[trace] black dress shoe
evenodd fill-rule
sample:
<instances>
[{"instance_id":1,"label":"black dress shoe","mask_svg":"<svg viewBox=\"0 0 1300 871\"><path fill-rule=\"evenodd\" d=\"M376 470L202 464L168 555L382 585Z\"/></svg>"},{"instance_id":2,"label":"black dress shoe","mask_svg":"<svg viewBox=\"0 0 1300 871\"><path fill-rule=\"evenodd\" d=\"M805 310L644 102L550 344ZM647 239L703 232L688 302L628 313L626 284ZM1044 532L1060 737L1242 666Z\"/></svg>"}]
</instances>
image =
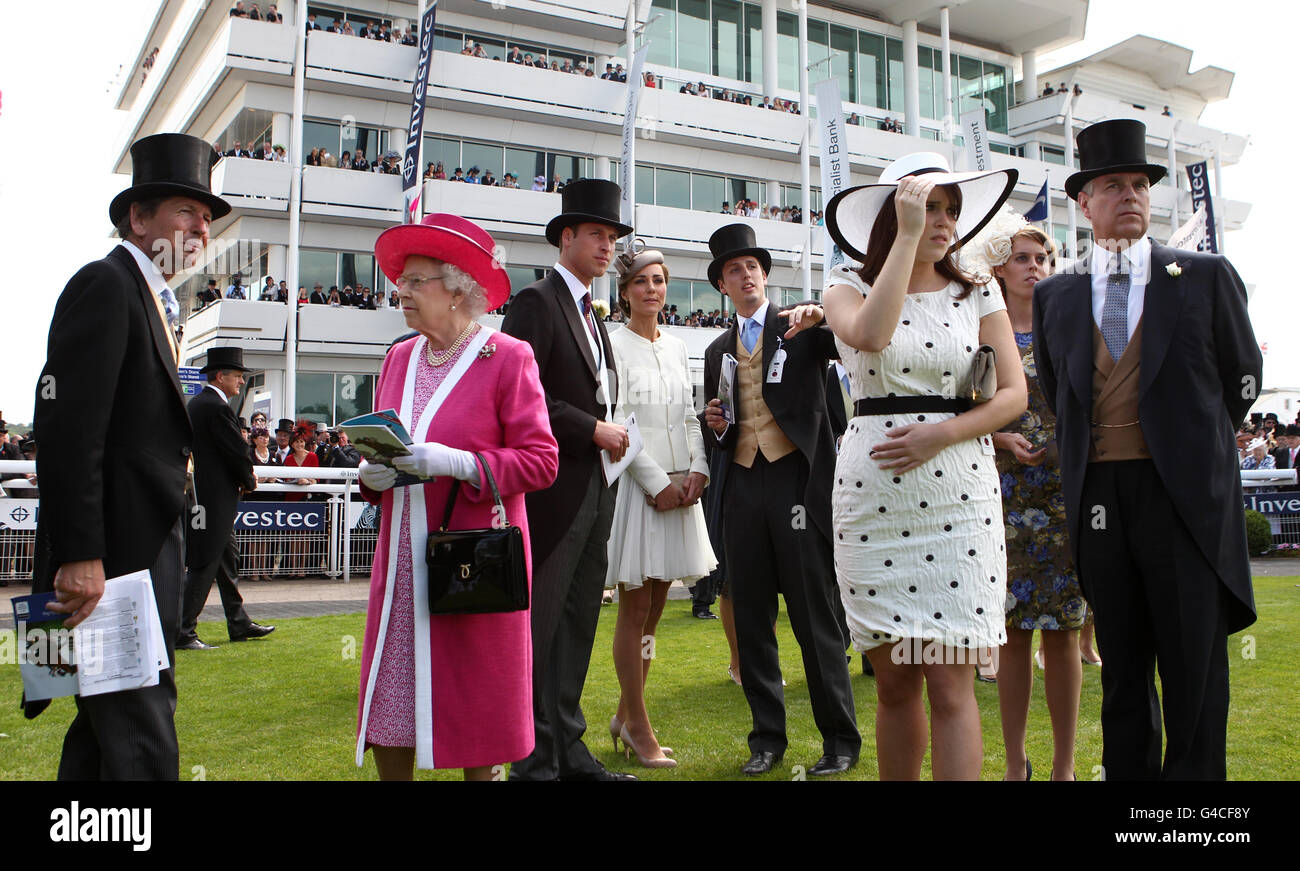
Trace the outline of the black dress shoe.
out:
<instances>
[{"instance_id":1,"label":"black dress shoe","mask_svg":"<svg viewBox=\"0 0 1300 871\"><path fill-rule=\"evenodd\" d=\"M862 653L861 658L862 674L866 676L874 676L875 674L874 669L866 655Z\"/></svg>"},{"instance_id":2,"label":"black dress shoe","mask_svg":"<svg viewBox=\"0 0 1300 871\"><path fill-rule=\"evenodd\" d=\"M610 771L602 767L598 770L564 775L557 779L561 781L578 782L619 782L638 781L637 777L628 773Z\"/></svg>"},{"instance_id":3,"label":"black dress shoe","mask_svg":"<svg viewBox=\"0 0 1300 871\"><path fill-rule=\"evenodd\" d=\"M743 774L751 776L761 775L770 772L784 755L768 751L757 751L752 754L750 758L740 770Z\"/></svg>"},{"instance_id":4,"label":"black dress shoe","mask_svg":"<svg viewBox=\"0 0 1300 871\"><path fill-rule=\"evenodd\" d=\"M180 650L210 650L219 649L218 646L206 644L196 637L193 640L175 645L175 649Z\"/></svg>"},{"instance_id":5,"label":"black dress shoe","mask_svg":"<svg viewBox=\"0 0 1300 871\"><path fill-rule=\"evenodd\" d=\"M254 622L242 633L230 635L230 641L235 642L244 641L251 638L261 638L275 631L276 627L258 624Z\"/></svg>"},{"instance_id":6,"label":"black dress shoe","mask_svg":"<svg viewBox=\"0 0 1300 871\"><path fill-rule=\"evenodd\" d=\"M858 763L858 756L836 755L827 754L822 756L806 773L811 776L822 776L843 773Z\"/></svg>"},{"instance_id":7,"label":"black dress shoe","mask_svg":"<svg viewBox=\"0 0 1300 871\"><path fill-rule=\"evenodd\" d=\"M710 611L706 606L705 608L693 609L692 616L696 618L712 620L713 619L718 619L718 616Z\"/></svg>"}]
</instances>

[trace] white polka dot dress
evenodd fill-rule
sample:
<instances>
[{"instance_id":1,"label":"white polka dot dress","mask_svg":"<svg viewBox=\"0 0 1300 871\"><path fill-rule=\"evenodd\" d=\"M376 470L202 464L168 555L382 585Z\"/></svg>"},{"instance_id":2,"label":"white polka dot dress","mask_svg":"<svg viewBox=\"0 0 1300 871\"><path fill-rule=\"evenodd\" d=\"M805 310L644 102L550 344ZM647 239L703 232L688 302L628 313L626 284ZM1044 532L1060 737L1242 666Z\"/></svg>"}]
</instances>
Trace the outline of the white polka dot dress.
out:
<instances>
[{"instance_id":1,"label":"white polka dot dress","mask_svg":"<svg viewBox=\"0 0 1300 871\"><path fill-rule=\"evenodd\" d=\"M999 481L989 437L949 446L925 464L902 474L879 468L868 452L900 426L916 423L936 423L953 417L948 411L854 417L845 432L837 462L832 497L835 567L854 647L865 650L903 638L934 640L948 646L971 649L1001 645L1005 640L1006 556ZM978 343L980 317L1005 308L1001 295L978 285L965 300L956 298L962 289L955 282L939 292L908 294L890 344L878 354L856 350L836 339L850 380L852 398L969 395L970 369ZM848 284L866 296L870 288L851 270L837 266L826 284Z\"/></svg>"}]
</instances>

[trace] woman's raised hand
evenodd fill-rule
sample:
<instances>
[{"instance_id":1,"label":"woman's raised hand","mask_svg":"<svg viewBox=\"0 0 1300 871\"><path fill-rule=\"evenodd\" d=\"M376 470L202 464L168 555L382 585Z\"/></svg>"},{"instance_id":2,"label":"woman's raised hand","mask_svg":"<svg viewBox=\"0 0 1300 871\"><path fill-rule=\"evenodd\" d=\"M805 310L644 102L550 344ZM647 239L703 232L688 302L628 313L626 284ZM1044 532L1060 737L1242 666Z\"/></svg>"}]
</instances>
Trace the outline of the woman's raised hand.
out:
<instances>
[{"instance_id":1,"label":"woman's raised hand","mask_svg":"<svg viewBox=\"0 0 1300 871\"><path fill-rule=\"evenodd\" d=\"M919 238L923 232L925 227L927 201L936 181L936 177L932 174L928 176L919 176L907 177L900 181L895 196L895 206L898 222L898 235Z\"/></svg>"}]
</instances>

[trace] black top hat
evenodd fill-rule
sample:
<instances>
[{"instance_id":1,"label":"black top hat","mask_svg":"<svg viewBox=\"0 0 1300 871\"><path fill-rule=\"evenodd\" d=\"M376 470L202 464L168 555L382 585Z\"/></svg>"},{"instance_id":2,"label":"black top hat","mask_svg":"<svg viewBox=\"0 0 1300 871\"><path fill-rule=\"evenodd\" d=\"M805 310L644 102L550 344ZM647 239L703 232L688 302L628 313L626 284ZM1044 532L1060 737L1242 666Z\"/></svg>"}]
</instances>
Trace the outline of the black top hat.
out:
<instances>
[{"instance_id":1,"label":"black top hat","mask_svg":"<svg viewBox=\"0 0 1300 871\"><path fill-rule=\"evenodd\" d=\"M291 435L295 428L295 420L282 418L278 420L277 426L275 430L276 433L283 432L290 433Z\"/></svg>"},{"instance_id":2,"label":"black top hat","mask_svg":"<svg viewBox=\"0 0 1300 871\"><path fill-rule=\"evenodd\" d=\"M1164 166L1148 163L1146 157L1146 128L1143 122L1130 119L1115 119L1096 123L1078 132L1076 139L1081 170L1067 177L1065 188L1069 197L1076 200L1083 186L1096 177L1112 173L1145 173L1152 185L1164 178L1167 172Z\"/></svg>"},{"instance_id":3,"label":"black top hat","mask_svg":"<svg viewBox=\"0 0 1300 871\"><path fill-rule=\"evenodd\" d=\"M207 362L200 370L201 374L213 370L237 370L243 372L253 371L243 364L243 349L239 347L214 347L209 349L207 356Z\"/></svg>"},{"instance_id":4,"label":"black top hat","mask_svg":"<svg viewBox=\"0 0 1300 871\"><path fill-rule=\"evenodd\" d=\"M239 417L238 420L240 429L249 429L249 425L247 419L243 417Z\"/></svg>"},{"instance_id":5,"label":"black top hat","mask_svg":"<svg viewBox=\"0 0 1300 871\"><path fill-rule=\"evenodd\" d=\"M771 256L769 251L757 246L756 237L753 227L743 223L736 223L721 227L710 236L709 246L714 258L708 267L708 276L710 283L720 291L719 283L723 266L730 260L744 256L755 256L766 275L771 271Z\"/></svg>"},{"instance_id":6,"label":"black top hat","mask_svg":"<svg viewBox=\"0 0 1300 871\"><path fill-rule=\"evenodd\" d=\"M1300 425L1294 424L1290 424L1285 427L1284 435L1288 436L1300 436Z\"/></svg>"},{"instance_id":7,"label":"black top hat","mask_svg":"<svg viewBox=\"0 0 1300 871\"><path fill-rule=\"evenodd\" d=\"M212 193L210 185L210 161L211 145L202 139L184 134L166 133L144 137L131 145L133 185L117 195L110 204L109 215L112 223L116 226L127 213L131 203L148 198L162 196L186 196L202 202L210 208L213 220L226 216L232 209L226 201Z\"/></svg>"},{"instance_id":8,"label":"black top hat","mask_svg":"<svg viewBox=\"0 0 1300 871\"><path fill-rule=\"evenodd\" d=\"M8 433L6 422L2 419L0 419L0 433Z\"/></svg>"},{"instance_id":9,"label":"black top hat","mask_svg":"<svg viewBox=\"0 0 1300 871\"><path fill-rule=\"evenodd\" d=\"M617 184L608 180L580 178L564 186L561 192L562 200L562 212L548 223L545 234L548 242L559 248L561 231L566 227L588 222L602 223L614 227L620 238L632 232L633 228L620 222L620 210L621 190Z\"/></svg>"}]
</instances>

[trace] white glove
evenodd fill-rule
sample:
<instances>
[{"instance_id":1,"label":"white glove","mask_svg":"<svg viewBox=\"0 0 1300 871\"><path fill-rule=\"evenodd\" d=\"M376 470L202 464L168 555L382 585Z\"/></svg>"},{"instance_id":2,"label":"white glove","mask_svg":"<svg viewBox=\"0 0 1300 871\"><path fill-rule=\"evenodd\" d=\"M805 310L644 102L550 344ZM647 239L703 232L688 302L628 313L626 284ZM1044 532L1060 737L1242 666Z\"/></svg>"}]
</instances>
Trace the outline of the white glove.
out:
<instances>
[{"instance_id":1,"label":"white glove","mask_svg":"<svg viewBox=\"0 0 1300 871\"><path fill-rule=\"evenodd\" d=\"M382 464L370 463L362 459L359 469L359 481L373 491L380 492L393 488L397 473L393 468Z\"/></svg>"},{"instance_id":2,"label":"white glove","mask_svg":"<svg viewBox=\"0 0 1300 871\"><path fill-rule=\"evenodd\" d=\"M462 480L470 481L475 487L479 486L479 477L477 464L473 455L467 451L451 448L437 442L410 445L412 455L394 458L393 464L398 469L424 479L449 476Z\"/></svg>"}]
</instances>

